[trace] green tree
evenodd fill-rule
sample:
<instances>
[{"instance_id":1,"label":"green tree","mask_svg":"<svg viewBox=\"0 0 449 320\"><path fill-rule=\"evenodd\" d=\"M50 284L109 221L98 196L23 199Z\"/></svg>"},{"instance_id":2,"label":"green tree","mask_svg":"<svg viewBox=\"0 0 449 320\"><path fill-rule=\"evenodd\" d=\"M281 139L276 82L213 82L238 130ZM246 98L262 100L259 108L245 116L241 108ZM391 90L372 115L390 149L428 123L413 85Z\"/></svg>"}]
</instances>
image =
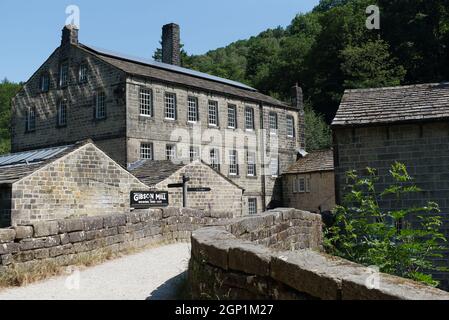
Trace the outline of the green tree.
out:
<instances>
[{"instance_id":1,"label":"green tree","mask_svg":"<svg viewBox=\"0 0 449 320\"><path fill-rule=\"evenodd\" d=\"M316 113L310 106L306 106L305 111L305 124L306 146L308 152L318 150L327 149L331 147L332 141L331 129L326 123L323 116Z\"/></svg>"},{"instance_id":2,"label":"green tree","mask_svg":"<svg viewBox=\"0 0 449 320\"><path fill-rule=\"evenodd\" d=\"M344 77L344 88L369 88L400 85L404 78L406 72L404 68L398 64L397 59L391 57L388 44L384 41L379 39L374 41L369 41L357 46L350 45L341 51L342 61L341 67Z\"/></svg>"},{"instance_id":3,"label":"green tree","mask_svg":"<svg viewBox=\"0 0 449 320\"><path fill-rule=\"evenodd\" d=\"M11 83L5 78L0 84L0 154L2 154L10 152L10 129L11 107L11 100L21 88L21 84Z\"/></svg>"},{"instance_id":4,"label":"green tree","mask_svg":"<svg viewBox=\"0 0 449 320\"><path fill-rule=\"evenodd\" d=\"M379 267L380 271L423 282L434 286L438 285L438 281L434 280L428 272L432 270L447 271L447 269L435 265L434 259L442 257L442 252L447 249L445 236L440 231L442 223L439 207L435 202L429 202L422 206L411 207L405 206L403 201L410 195L421 191L413 182L412 178L408 173L404 164L395 162L391 167L389 176L392 184L382 191L377 191L377 183L379 179L374 169L367 168L368 176L360 176L354 171L347 172L348 184L348 189L343 201L343 205L337 206L335 210L335 224L326 230L325 245L329 253L369 266L374 265ZM383 209L380 203L386 200L390 202L389 207L395 209Z\"/></svg>"}]
</instances>

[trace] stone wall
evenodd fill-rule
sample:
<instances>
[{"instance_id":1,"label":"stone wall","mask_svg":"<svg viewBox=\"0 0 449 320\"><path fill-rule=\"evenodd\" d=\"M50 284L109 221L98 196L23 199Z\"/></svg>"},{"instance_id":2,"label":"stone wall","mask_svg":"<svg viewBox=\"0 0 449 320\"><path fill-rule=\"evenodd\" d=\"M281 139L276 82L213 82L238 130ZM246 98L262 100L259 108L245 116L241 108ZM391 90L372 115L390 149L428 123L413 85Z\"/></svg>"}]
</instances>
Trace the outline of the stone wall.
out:
<instances>
[{"instance_id":1,"label":"stone wall","mask_svg":"<svg viewBox=\"0 0 449 320\"><path fill-rule=\"evenodd\" d=\"M189 265L189 282L194 299L253 299L306 300L315 299L338 300L373 299L440 299L449 300L449 293L405 279L385 274L374 273L369 268L319 252L321 236L320 216L296 210L286 209L279 212L270 212L258 216L242 218L236 222L227 226L202 228L192 233L192 255ZM289 227L281 227L284 221ZM367 285L374 284L371 290ZM301 248L305 250L288 250Z\"/></svg>"},{"instance_id":2,"label":"stone wall","mask_svg":"<svg viewBox=\"0 0 449 320\"><path fill-rule=\"evenodd\" d=\"M162 209L135 210L129 213L55 220L38 222L7 228L0 229L0 273L13 266L32 267L47 262L51 262L61 265L68 265L74 262L78 256L85 253L112 252L119 252L148 245L177 241L189 241L191 232L199 227L219 223L233 216L224 214L214 215L197 210L170 207Z\"/></svg>"},{"instance_id":3,"label":"stone wall","mask_svg":"<svg viewBox=\"0 0 449 320\"><path fill-rule=\"evenodd\" d=\"M130 211L130 190L142 191L150 189L91 143L87 143L64 156L48 164L29 175L12 184L12 196L11 225L27 224L38 220L51 220L77 216L95 216L104 213L125 213Z\"/></svg>"},{"instance_id":4,"label":"stone wall","mask_svg":"<svg viewBox=\"0 0 449 320\"><path fill-rule=\"evenodd\" d=\"M186 165L163 181L155 185L156 190L165 190L169 192L169 201L171 206L182 207L182 188L168 188L168 184L178 183L182 180L182 176L185 175L190 178L188 184L188 188L209 187L212 189L207 192L187 192L187 207L194 209L199 209L208 212L222 213L226 212L238 216L242 216L242 196L243 190L230 180L222 176L209 166L199 161L195 161Z\"/></svg>"},{"instance_id":5,"label":"stone wall","mask_svg":"<svg viewBox=\"0 0 449 320\"><path fill-rule=\"evenodd\" d=\"M282 187L283 193L283 205L287 207L319 213L320 212L332 210L335 206L335 186L334 171L323 171L321 172L315 172L303 174L289 174L283 175ZM301 178L309 179L309 189L304 192L294 192L293 186L301 176Z\"/></svg>"},{"instance_id":6,"label":"stone wall","mask_svg":"<svg viewBox=\"0 0 449 320\"><path fill-rule=\"evenodd\" d=\"M388 176L391 165L396 161L404 163L410 175L414 178L413 182L424 191L415 193L402 201L402 205L410 207L417 207L425 205L429 201L433 201L439 204L444 223L441 229L449 239L449 150L448 146L449 138L449 126L447 122L431 122L433 123L390 125L392 126L376 126L360 128L334 128L334 150L336 189L337 202L342 199L347 189L345 173L349 170L356 170L363 175L367 166L375 168L380 179L377 184L378 190L382 190L392 182ZM441 287L449 289L449 272L433 271L434 278L440 281ZM380 202L381 207L391 209L397 204L394 198ZM448 266L449 249L442 258L436 260L437 265Z\"/></svg>"}]
</instances>

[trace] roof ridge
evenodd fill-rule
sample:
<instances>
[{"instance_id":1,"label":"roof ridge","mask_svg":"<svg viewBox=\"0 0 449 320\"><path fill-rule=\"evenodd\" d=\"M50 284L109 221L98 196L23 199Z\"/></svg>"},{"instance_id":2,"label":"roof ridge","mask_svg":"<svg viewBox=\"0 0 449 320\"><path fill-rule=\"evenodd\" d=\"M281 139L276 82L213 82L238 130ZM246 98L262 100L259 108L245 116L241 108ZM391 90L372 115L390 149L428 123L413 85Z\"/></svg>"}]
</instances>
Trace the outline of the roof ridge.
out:
<instances>
[{"instance_id":1,"label":"roof ridge","mask_svg":"<svg viewBox=\"0 0 449 320\"><path fill-rule=\"evenodd\" d=\"M393 90L397 90L409 88L420 88L424 87L443 86L448 85L449 87L449 81L444 81L444 82L422 83L406 85L392 86L381 87L375 88L363 88L349 89L345 89L344 93L363 92L378 91Z\"/></svg>"}]
</instances>

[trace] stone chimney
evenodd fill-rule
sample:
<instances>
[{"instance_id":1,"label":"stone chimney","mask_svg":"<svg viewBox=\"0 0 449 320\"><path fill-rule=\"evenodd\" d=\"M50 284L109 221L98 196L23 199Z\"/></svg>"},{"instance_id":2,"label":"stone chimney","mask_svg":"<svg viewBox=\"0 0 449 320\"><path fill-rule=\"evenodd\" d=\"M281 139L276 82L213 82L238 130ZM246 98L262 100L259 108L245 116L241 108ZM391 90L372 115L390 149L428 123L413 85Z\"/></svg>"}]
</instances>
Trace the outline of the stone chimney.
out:
<instances>
[{"instance_id":1,"label":"stone chimney","mask_svg":"<svg viewBox=\"0 0 449 320\"><path fill-rule=\"evenodd\" d=\"M78 45L78 33L79 29L76 25L70 24L72 25L65 25L62 31L62 35L61 46L64 46L72 44L74 45Z\"/></svg>"},{"instance_id":2,"label":"stone chimney","mask_svg":"<svg viewBox=\"0 0 449 320\"><path fill-rule=\"evenodd\" d=\"M296 108L298 111L298 135L300 143L300 148L304 150L306 146L305 141L305 123L304 112L303 93L302 89L297 82L291 89L292 106Z\"/></svg>"},{"instance_id":3,"label":"stone chimney","mask_svg":"<svg viewBox=\"0 0 449 320\"><path fill-rule=\"evenodd\" d=\"M180 26L174 23L170 23L163 26L162 33L162 62L169 64L180 66L181 65L180 56Z\"/></svg>"}]
</instances>

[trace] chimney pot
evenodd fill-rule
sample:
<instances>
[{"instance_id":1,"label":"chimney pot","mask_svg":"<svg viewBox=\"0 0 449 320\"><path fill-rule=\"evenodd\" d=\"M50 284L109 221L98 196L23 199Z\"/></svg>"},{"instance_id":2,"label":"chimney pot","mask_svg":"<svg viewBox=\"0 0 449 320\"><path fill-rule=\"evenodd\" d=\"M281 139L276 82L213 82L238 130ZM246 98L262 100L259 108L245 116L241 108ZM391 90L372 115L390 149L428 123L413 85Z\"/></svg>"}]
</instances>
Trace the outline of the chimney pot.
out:
<instances>
[{"instance_id":1,"label":"chimney pot","mask_svg":"<svg viewBox=\"0 0 449 320\"><path fill-rule=\"evenodd\" d=\"M162 62L169 64L180 66L181 65L180 56L180 26L174 23L170 23L163 26L162 31Z\"/></svg>"},{"instance_id":2,"label":"chimney pot","mask_svg":"<svg viewBox=\"0 0 449 320\"><path fill-rule=\"evenodd\" d=\"M70 45L70 44L77 45L78 45L78 34L79 28L75 25L71 24L69 25L65 25L62 31L62 35L61 46Z\"/></svg>"}]
</instances>

